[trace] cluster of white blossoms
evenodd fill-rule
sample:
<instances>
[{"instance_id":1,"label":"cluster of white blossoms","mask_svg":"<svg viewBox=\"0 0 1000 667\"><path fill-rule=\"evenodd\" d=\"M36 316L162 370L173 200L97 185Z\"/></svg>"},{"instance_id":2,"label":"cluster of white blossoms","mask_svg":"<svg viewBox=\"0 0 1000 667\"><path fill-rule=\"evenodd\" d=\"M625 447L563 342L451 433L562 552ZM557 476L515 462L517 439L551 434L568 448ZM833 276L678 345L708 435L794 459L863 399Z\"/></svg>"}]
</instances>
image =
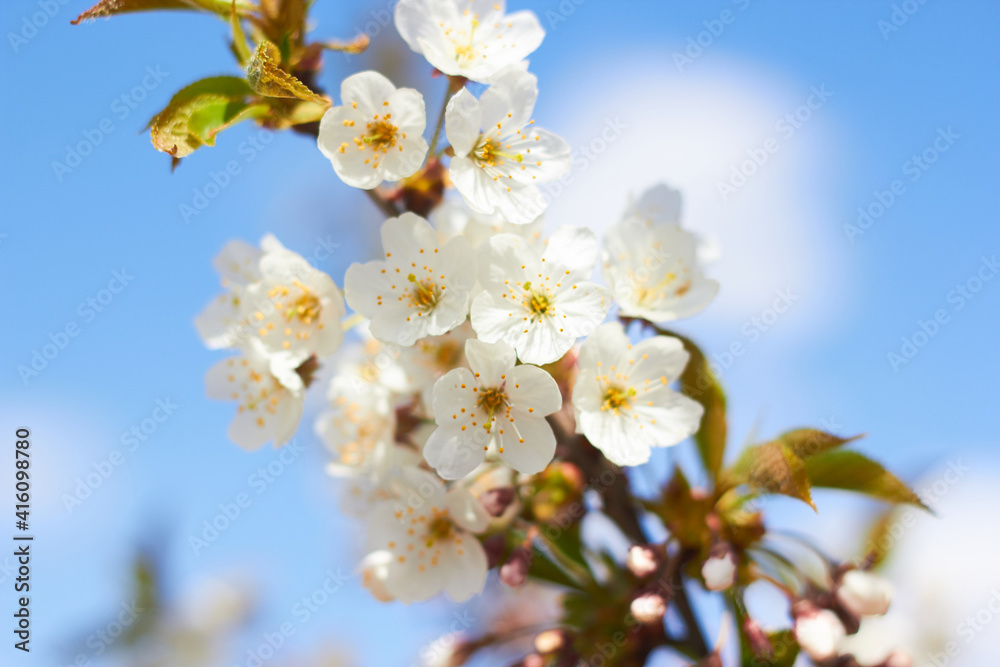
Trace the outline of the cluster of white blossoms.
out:
<instances>
[{"instance_id":1,"label":"cluster of white blossoms","mask_svg":"<svg viewBox=\"0 0 1000 667\"><path fill-rule=\"evenodd\" d=\"M315 431L330 453L329 473L346 481L345 510L368 520L368 554L360 564L365 584L379 600L422 601L443 591L459 602L482 590L489 564L478 535L489 530L492 518L479 498L494 477L513 487L544 471L556 457L557 435L550 420L557 414L616 465L633 466L648 462L652 448L676 445L697 432L704 408L675 389L689 356L679 339L661 334L633 342L617 316L660 323L696 314L713 298L719 286L698 268L694 237L679 226L680 196L665 186L656 186L631 205L602 241L586 227L564 226L543 235L544 184L567 174L572 161L566 141L535 126L532 115L539 89L524 60L545 36L532 12L505 14L503 1L400 0L395 9L396 26L409 46L449 79L448 96L430 144L423 136L428 124L423 97L370 70L345 79L339 101L322 119L317 144L345 184L368 190L390 208L405 200L380 191L384 181L399 182L397 193L433 163L448 168L442 182L455 188L423 213L403 211L381 224L381 256L346 269L342 295L332 279L268 236L259 250L236 241L226 246L216 263L228 290L197 319L207 346L239 351L208 372L209 394L241 403L230 437L246 448L285 443L294 432L318 363L338 351L327 391L329 407L316 420ZM339 350L344 328L353 329L358 339ZM598 263L603 266L604 286L593 280ZM442 129L449 146L435 145ZM345 318L344 300L354 315Z\"/></svg>"}]
</instances>

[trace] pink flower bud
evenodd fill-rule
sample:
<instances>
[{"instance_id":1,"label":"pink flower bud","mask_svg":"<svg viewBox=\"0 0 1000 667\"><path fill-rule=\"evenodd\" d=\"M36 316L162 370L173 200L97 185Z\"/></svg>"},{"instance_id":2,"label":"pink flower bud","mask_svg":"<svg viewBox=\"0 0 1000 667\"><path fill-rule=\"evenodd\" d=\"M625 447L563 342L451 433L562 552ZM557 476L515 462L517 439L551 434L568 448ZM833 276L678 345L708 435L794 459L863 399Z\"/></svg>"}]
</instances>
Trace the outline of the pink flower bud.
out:
<instances>
[{"instance_id":1,"label":"pink flower bud","mask_svg":"<svg viewBox=\"0 0 1000 667\"><path fill-rule=\"evenodd\" d=\"M889 607L892 596L892 589L890 584L882 578L874 574L860 570L849 570L843 574L836 591L836 597L846 610L857 616L884 615Z\"/></svg>"},{"instance_id":2,"label":"pink flower bud","mask_svg":"<svg viewBox=\"0 0 1000 667\"><path fill-rule=\"evenodd\" d=\"M661 621L666 612L666 602L662 596L656 593L647 593L634 598L631 604L630 610L634 618L641 623L647 624L657 623Z\"/></svg>"},{"instance_id":3,"label":"pink flower bud","mask_svg":"<svg viewBox=\"0 0 1000 667\"><path fill-rule=\"evenodd\" d=\"M525 583L530 566L531 555L529 550L524 547L517 547L513 551L504 565L500 568L499 575L502 582L511 587L519 587Z\"/></svg>"},{"instance_id":4,"label":"pink flower bud","mask_svg":"<svg viewBox=\"0 0 1000 667\"><path fill-rule=\"evenodd\" d=\"M756 621L749 617L744 620L743 627L743 631L755 656L761 656L770 655L774 649L767 635Z\"/></svg>"},{"instance_id":5,"label":"pink flower bud","mask_svg":"<svg viewBox=\"0 0 1000 667\"><path fill-rule=\"evenodd\" d=\"M511 487L499 487L488 490L480 496L480 501L488 513L494 517L498 517L502 515L513 501L515 497L515 490Z\"/></svg>"}]
</instances>

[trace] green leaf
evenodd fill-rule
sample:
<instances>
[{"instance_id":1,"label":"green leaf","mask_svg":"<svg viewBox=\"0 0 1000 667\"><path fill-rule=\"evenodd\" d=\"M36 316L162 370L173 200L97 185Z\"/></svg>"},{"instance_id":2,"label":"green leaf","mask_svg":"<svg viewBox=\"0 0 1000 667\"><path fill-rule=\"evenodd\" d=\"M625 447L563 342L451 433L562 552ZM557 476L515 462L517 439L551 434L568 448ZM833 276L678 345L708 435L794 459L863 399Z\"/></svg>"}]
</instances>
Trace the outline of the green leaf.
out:
<instances>
[{"instance_id":1,"label":"green leaf","mask_svg":"<svg viewBox=\"0 0 1000 667\"><path fill-rule=\"evenodd\" d=\"M712 371L704 354L694 342L679 334L657 328L658 333L678 338L690 355L690 359L681 377L680 386L682 392L703 406L704 412L699 430L694 437L702 462L710 476L715 479L720 471L725 453L727 435L726 398L722 388Z\"/></svg>"},{"instance_id":2,"label":"green leaf","mask_svg":"<svg viewBox=\"0 0 1000 667\"><path fill-rule=\"evenodd\" d=\"M743 454L735 467L736 471L751 487L764 493L785 495L799 499L816 509L810 494L810 479L807 473L806 464L790 447L778 440L748 448Z\"/></svg>"},{"instance_id":3,"label":"green leaf","mask_svg":"<svg viewBox=\"0 0 1000 667\"><path fill-rule=\"evenodd\" d=\"M281 54L277 46L267 41L262 41L258 46L247 67L247 78L253 90L257 93L266 97L285 98L296 98L326 105L326 100L312 91L296 77L280 68Z\"/></svg>"},{"instance_id":4,"label":"green leaf","mask_svg":"<svg viewBox=\"0 0 1000 667\"><path fill-rule=\"evenodd\" d=\"M790 448L800 458L805 459L828 450L836 448L863 437L863 434L847 438L827 433L818 429L806 428L800 428L783 433L777 440Z\"/></svg>"},{"instance_id":5,"label":"green leaf","mask_svg":"<svg viewBox=\"0 0 1000 667\"><path fill-rule=\"evenodd\" d=\"M846 490L861 493L893 503L910 503L928 509L916 494L880 464L855 451L834 449L813 456L805 462L806 471L813 486Z\"/></svg>"},{"instance_id":6,"label":"green leaf","mask_svg":"<svg viewBox=\"0 0 1000 667\"><path fill-rule=\"evenodd\" d=\"M156 149L169 154L176 159L184 157L203 145L214 145L214 137L221 130L247 118L260 116L262 105L249 103L246 99L254 93L245 80L237 77L221 76L201 80L186 87L174 95L167 107L149 122L152 143Z\"/></svg>"},{"instance_id":7,"label":"green leaf","mask_svg":"<svg viewBox=\"0 0 1000 667\"><path fill-rule=\"evenodd\" d=\"M224 0L102 0L81 14L70 24L77 25L86 20L134 12L160 10L205 10L227 17L232 10L234 2ZM235 9L239 15L246 16L255 10L254 6L244 1L235 2Z\"/></svg>"},{"instance_id":8,"label":"green leaf","mask_svg":"<svg viewBox=\"0 0 1000 667\"><path fill-rule=\"evenodd\" d=\"M213 146L215 142L215 136L223 130L244 120L261 117L269 112L270 108L265 104L248 104L241 101L235 102L221 102L208 105L192 113L188 123L188 130L206 145Z\"/></svg>"}]
</instances>

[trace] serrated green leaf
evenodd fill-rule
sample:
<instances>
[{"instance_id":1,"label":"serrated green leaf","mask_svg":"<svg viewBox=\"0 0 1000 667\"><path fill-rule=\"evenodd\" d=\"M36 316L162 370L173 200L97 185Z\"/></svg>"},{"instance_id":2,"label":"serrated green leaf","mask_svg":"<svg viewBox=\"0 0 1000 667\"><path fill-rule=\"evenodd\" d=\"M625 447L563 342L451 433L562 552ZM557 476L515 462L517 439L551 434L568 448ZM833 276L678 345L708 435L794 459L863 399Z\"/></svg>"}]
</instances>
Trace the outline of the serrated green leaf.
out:
<instances>
[{"instance_id":1,"label":"serrated green leaf","mask_svg":"<svg viewBox=\"0 0 1000 667\"><path fill-rule=\"evenodd\" d=\"M248 104L242 101L227 101L207 105L191 114L188 124L188 130L206 145L214 146L216 135L223 130L244 120L260 117L268 113L269 107L265 104Z\"/></svg>"},{"instance_id":2,"label":"serrated green leaf","mask_svg":"<svg viewBox=\"0 0 1000 667\"><path fill-rule=\"evenodd\" d=\"M277 46L267 41L261 41L247 66L247 79L255 92L266 97L285 98L295 98L326 105L326 100L312 91L296 77L280 68L281 53Z\"/></svg>"},{"instance_id":3,"label":"serrated green leaf","mask_svg":"<svg viewBox=\"0 0 1000 667\"><path fill-rule=\"evenodd\" d=\"M748 448L741 457L735 468L738 475L754 489L764 493L785 495L799 499L816 509L810 494L810 480L806 470L806 463L789 447L778 440Z\"/></svg>"},{"instance_id":4,"label":"serrated green leaf","mask_svg":"<svg viewBox=\"0 0 1000 667\"><path fill-rule=\"evenodd\" d=\"M880 464L855 451L834 449L813 456L805 461L806 471L813 486L846 490L861 493L893 503L910 503L928 509L914 492Z\"/></svg>"},{"instance_id":5,"label":"serrated green leaf","mask_svg":"<svg viewBox=\"0 0 1000 667\"><path fill-rule=\"evenodd\" d=\"M237 77L221 76L201 80L186 87L174 95L167 107L149 121L152 143L156 149L169 154L176 159L186 156L201 146L214 144L214 136L222 129L259 112L259 105L250 105L246 100L253 92L245 80ZM253 111L248 113L248 107L253 107Z\"/></svg>"},{"instance_id":6,"label":"serrated green leaf","mask_svg":"<svg viewBox=\"0 0 1000 667\"><path fill-rule=\"evenodd\" d=\"M862 435L845 438L812 428L799 428L787 432L781 435L777 440L787 446L800 458L805 459L828 450L836 448L863 437Z\"/></svg>"}]
</instances>

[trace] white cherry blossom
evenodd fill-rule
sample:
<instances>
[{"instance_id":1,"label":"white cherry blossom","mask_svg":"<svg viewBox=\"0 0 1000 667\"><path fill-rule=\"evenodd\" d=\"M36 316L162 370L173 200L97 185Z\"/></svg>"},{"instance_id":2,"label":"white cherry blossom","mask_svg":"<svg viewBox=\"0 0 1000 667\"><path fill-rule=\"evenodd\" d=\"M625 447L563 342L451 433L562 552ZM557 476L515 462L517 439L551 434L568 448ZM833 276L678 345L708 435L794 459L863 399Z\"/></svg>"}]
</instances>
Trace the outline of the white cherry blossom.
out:
<instances>
[{"instance_id":1,"label":"white cherry blossom","mask_svg":"<svg viewBox=\"0 0 1000 667\"><path fill-rule=\"evenodd\" d=\"M488 567L485 551L474 534L485 530L489 522L489 517L479 501L464 488L456 487L446 491L439 480L427 472L415 471L411 478L411 489L398 500L381 502L374 510L369 521L368 547L371 552L362 563L365 585L380 599L396 599L404 603L424 601L444 591L455 602L461 602L482 591Z\"/></svg>"},{"instance_id":2,"label":"white cherry blossom","mask_svg":"<svg viewBox=\"0 0 1000 667\"><path fill-rule=\"evenodd\" d=\"M543 364L555 361L568 351L579 337L589 335L603 320L611 302L606 289L589 281L597 255L597 243L593 233L588 229L563 226L554 233L544 248L530 246L522 237L506 234L495 235L481 248L479 279L484 291L475 298L471 310L471 322L479 338L487 342L503 341L512 346L521 360L528 363Z\"/></svg>"},{"instance_id":3,"label":"white cherry blossom","mask_svg":"<svg viewBox=\"0 0 1000 667\"><path fill-rule=\"evenodd\" d=\"M570 146L561 138L547 131L535 127L531 118L537 96L537 82L536 77L515 66L506 71L477 99L465 88L451 98L446 108L445 126L448 139L454 151L449 167L450 179L471 209L483 214L496 214L512 224L527 224L542 214L548 203L537 186L561 177L569 171L571 164Z\"/></svg>"},{"instance_id":4,"label":"white cherry blossom","mask_svg":"<svg viewBox=\"0 0 1000 667\"><path fill-rule=\"evenodd\" d=\"M810 605L801 605L801 609L795 612L794 635L801 648L812 660L822 662L836 657L840 646L846 635L846 630L836 614L828 609L820 609Z\"/></svg>"},{"instance_id":5,"label":"white cherry blossom","mask_svg":"<svg viewBox=\"0 0 1000 667\"><path fill-rule=\"evenodd\" d=\"M493 448L507 465L524 474L539 473L552 460L556 444L553 432L545 417L561 408L562 398L555 380L544 370L529 364L516 365L516 355L511 347L502 342L490 344L470 338L466 343L465 352L471 369L459 368L452 370L436 382L433 393L433 410L437 427L424 446L423 454L427 462L445 479L459 479L473 471L484 459L487 451Z\"/></svg>"},{"instance_id":6,"label":"white cherry blossom","mask_svg":"<svg viewBox=\"0 0 1000 667\"><path fill-rule=\"evenodd\" d=\"M400 0L395 7L395 26L412 50L423 55L431 65L445 74L465 77L476 82L486 82L503 69L524 59L540 45L545 34L535 14L527 10L506 14L504 0Z\"/></svg>"},{"instance_id":7,"label":"white cherry blossom","mask_svg":"<svg viewBox=\"0 0 1000 667\"><path fill-rule=\"evenodd\" d=\"M648 461L652 447L665 447L677 444L697 431L704 410L700 404L672 390L670 386L681 374L688 361L688 354L678 339L666 336L654 336L632 346L620 323L610 322L600 326L582 345L578 361L579 370L572 394L577 423L577 431L583 434L614 463L625 466L639 465Z\"/></svg>"},{"instance_id":8,"label":"white cherry blossom","mask_svg":"<svg viewBox=\"0 0 1000 667\"><path fill-rule=\"evenodd\" d=\"M246 286L260 280L259 260L262 254L261 250L241 240L232 240L227 243L212 263L220 276L222 286L228 290L214 299L195 320L195 325L206 346L211 349L219 349L235 346L238 342L237 329L240 322L242 297Z\"/></svg>"},{"instance_id":9,"label":"white cherry blossom","mask_svg":"<svg viewBox=\"0 0 1000 667\"><path fill-rule=\"evenodd\" d=\"M272 360L272 371L283 376L313 355L322 358L333 354L339 347L343 339L343 331L340 320L345 314L344 301L340 291L328 274L314 268L300 255L285 248L271 235L262 240L263 255L260 260L261 280L248 286L244 294L241 319L245 322L251 342L260 346Z\"/></svg>"},{"instance_id":10,"label":"white cherry blossom","mask_svg":"<svg viewBox=\"0 0 1000 667\"><path fill-rule=\"evenodd\" d=\"M426 125L424 100L419 92L409 88L398 89L383 75L373 71L364 71L349 77L343 81L341 88L342 106L333 107L326 111L321 121L318 139L318 147L332 163L337 175L348 185L364 189L372 189L387 180L394 181L410 176L422 166L428 147L422 136Z\"/></svg>"},{"instance_id":11,"label":"white cherry blossom","mask_svg":"<svg viewBox=\"0 0 1000 667\"><path fill-rule=\"evenodd\" d=\"M613 226L606 232L602 254L603 275L619 306L621 314L661 322L692 316L704 309L717 294L719 286L716 281L705 277L698 263L696 240L692 234L675 225L665 224L649 226L641 219L631 218Z\"/></svg>"},{"instance_id":12,"label":"white cherry blossom","mask_svg":"<svg viewBox=\"0 0 1000 667\"><path fill-rule=\"evenodd\" d=\"M345 375L338 375L331 381L328 393L330 408L317 418L315 432L324 442L334 459L326 468L331 475L352 475L371 468L377 449L393 442L396 428L395 413L391 404L389 393L384 387L372 382L356 382L355 378Z\"/></svg>"},{"instance_id":13,"label":"white cherry blossom","mask_svg":"<svg viewBox=\"0 0 1000 667\"><path fill-rule=\"evenodd\" d=\"M240 355L230 357L219 362L209 369L206 376L206 388L209 398L237 401L239 405L237 413L229 429L229 436L232 441L247 450L255 450L272 440L277 447L286 443L295 435L303 410L303 387L301 381L294 372L280 379L272 373L269 360L259 351L254 348L248 348Z\"/></svg>"},{"instance_id":14,"label":"white cherry blossom","mask_svg":"<svg viewBox=\"0 0 1000 667\"><path fill-rule=\"evenodd\" d=\"M370 331L377 340L409 347L425 336L442 334L460 325L467 317L470 294L476 279L475 256L465 239L458 237L440 246L436 234L428 222L415 214L408 212L384 222L381 232L385 259L349 266L345 278L345 291L348 304L355 310L371 320Z\"/></svg>"}]
</instances>

